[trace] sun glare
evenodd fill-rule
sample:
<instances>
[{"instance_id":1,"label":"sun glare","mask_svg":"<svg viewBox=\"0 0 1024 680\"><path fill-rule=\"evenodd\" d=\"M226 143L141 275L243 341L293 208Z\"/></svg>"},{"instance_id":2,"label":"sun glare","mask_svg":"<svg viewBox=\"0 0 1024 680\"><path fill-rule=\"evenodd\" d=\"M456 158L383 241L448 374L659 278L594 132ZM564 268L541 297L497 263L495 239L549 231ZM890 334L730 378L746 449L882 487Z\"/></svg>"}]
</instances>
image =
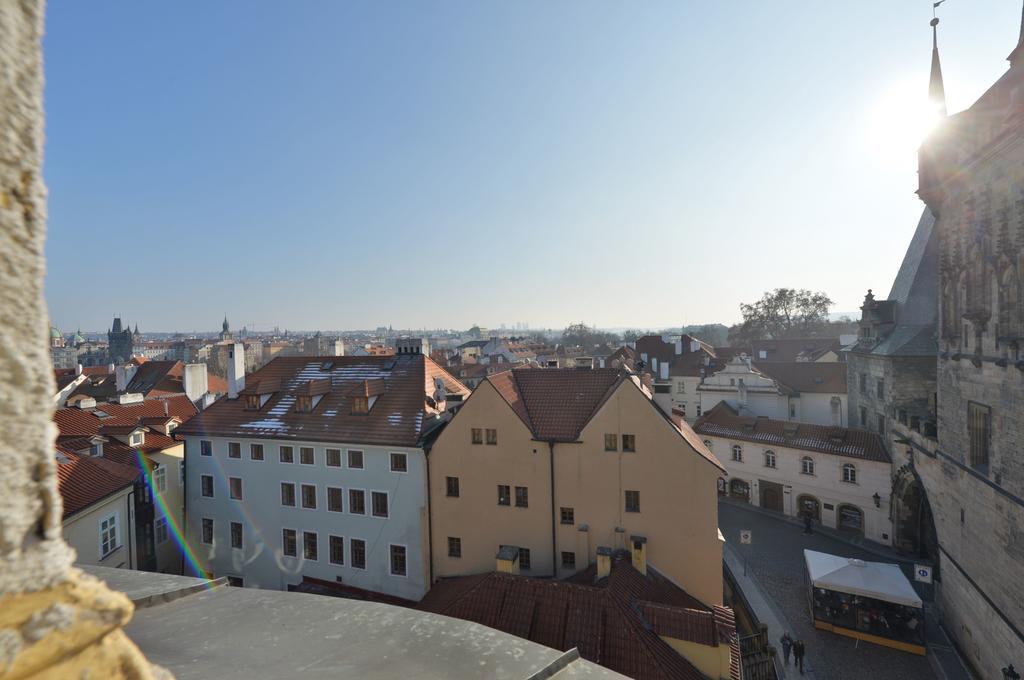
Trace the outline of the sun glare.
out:
<instances>
[{"instance_id":1,"label":"sun glare","mask_svg":"<svg viewBox=\"0 0 1024 680\"><path fill-rule=\"evenodd\" d=\"M867 124L867 141L881 161L886 163L914 158L922 141L936 126L940 119L939 113L928 99L926 91L921 82L913 83L902 83L890 87L879 94L868 113Z\"/></svg>"}]
</instances>

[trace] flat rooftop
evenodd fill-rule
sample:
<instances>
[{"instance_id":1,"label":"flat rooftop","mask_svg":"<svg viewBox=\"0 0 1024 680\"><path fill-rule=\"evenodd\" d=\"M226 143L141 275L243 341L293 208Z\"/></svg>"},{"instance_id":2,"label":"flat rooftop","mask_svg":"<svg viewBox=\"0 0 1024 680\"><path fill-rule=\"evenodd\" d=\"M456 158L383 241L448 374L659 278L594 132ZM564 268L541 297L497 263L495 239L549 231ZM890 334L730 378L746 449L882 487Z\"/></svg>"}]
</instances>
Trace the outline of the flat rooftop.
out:
<instances>
[{"instance_id":1,"label":"flat rooftop","mask_svg":"<svg viewBox=\"0 0 1024 680\"><path fill-rule=\"evenodd\" d=\"M528 679L555 678L562 680L586 677L600 680L625 677L582 659L572 651L565 653L474 623L397 606L309 594L231 587L222 580L210 581L195 578L80 565L81 570L106 582L113 589L126 593L138 608L125 631L151 661L170 670L178 680L217 678L221 680L286 677L307 680L338 677L443 679L458 678Z\"/></svg>"}]
</instances>

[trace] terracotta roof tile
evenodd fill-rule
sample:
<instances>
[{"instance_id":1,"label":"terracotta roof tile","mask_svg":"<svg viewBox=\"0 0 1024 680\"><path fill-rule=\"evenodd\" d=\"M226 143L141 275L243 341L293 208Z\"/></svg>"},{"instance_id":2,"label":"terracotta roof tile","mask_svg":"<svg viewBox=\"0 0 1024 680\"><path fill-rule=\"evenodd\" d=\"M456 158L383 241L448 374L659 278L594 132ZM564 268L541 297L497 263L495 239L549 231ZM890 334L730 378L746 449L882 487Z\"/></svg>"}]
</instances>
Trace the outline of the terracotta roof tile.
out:
<instances>
[{"instance_id":1,"label":"terracotta roof tile","mask_svg":"<svg viewBox=\"0 0 1024 680\"><path fill-rule=\"evenodd\" d=\"M62 450L57 458L58 487L63 501L63 515L64 519L127 487L133 485L139 474L136 469L99 457L82 456L70 450Z\"/></svg>"},{"instance_id":2,"label":"terracotta roof tile","mask_svg":"<svg viewBox=\"0 0 1024 680\"><path fill-rule=\"evenodd\" d=\"M868 430L783 421L760 417L741 416L724 400L696 421L693 429L698 435L726 437L732 439L770 444L837 455L857 459L884 462L892 462L881 436Z\"/></svg>"},{"instance_id":3,"label":"terracotta roof tile","mask_svg":"<svg viewBox=\"0 0 1024 680\"><path fill-rule=\"evenodd\" d=\"M633 569L626 552L622 550L614 555L611 574L597 583L592 583L596 567L589 568L567 580L555 581L494 573L440 580L418 605L419 609L473 621L561 650L577 647L584 658L639 680L656 679L702 680L706 677L658 636L677 632L684 639L710 646L736 645L735 625L729 628L731 611L726 608L709 609L651 569L646 577ZM647 611L655 612L655 621L648 618Z\"/></svg>"},{"instance_id":4,"label":"terracotta roof tile","mask_svg":"<svg viewBox=\"0 0 1024 680\"><path fill-rule=\"evenodd\" d=\"M426 401L434 392L433 377L440 377L445 384L447 392L468 395L469 390L424 355L396 355L392 356L352 356L332 357L279 356L245 379L249 381L279 381L281 388L257 411L246 410L246 399L221 399L176 430L179 434L234 436L253 438L298 439L315 441L416 446L427 429L427 420L437 412ZM312 381L318 381L319 389L329 387L311 413L297 413L294 407L297 398ZM352 398L356 395L376 397L368 414L352 413Z\"/></svg>"},{"instance_id":5,"label":"terracotta roof tile","mask_svg":"<svg viewBox=\"0 0 1024 680\"><path fill-rule=\"evenodd\" d=\"M789 391L797 393L826 393L845 394L847 390L847 364L836 362L755 362L754 366L759 372L773 379Z\"/></svg>"}]
</instances>

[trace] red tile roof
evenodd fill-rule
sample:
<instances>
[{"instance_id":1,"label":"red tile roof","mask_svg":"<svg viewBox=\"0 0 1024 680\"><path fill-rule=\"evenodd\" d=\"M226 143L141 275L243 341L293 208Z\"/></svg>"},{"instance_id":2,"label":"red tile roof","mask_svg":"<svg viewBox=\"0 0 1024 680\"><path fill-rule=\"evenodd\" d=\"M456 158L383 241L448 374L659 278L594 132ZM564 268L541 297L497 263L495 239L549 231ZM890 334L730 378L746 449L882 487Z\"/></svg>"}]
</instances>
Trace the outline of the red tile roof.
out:
<instances>
[{"instance_id":1,"label":"red tile roof","mask_svg":"<svg viewBox=\"0 0 1024 680\"><path fill-rule=\"evenodd\" d=\"M752 342L752 356L755 361L768 362L795 362L798 356L803 353L815 354L823 350L839 351L843 348L838 338L783 338L772 340L756 340ZM761 358L762 350L767 354L766 358Z\"/></svg>"},{"instance_id":2,"label":"red tile roof","mask_svg":"<svg viewBox=\"0 0 1024 680\"><path fill-rule=\"evenodd\" d=\"M63 450L58 444L59 453L57 459L58 486L63 502L63 518L66 519L117 492L134 484L139 474L138 470L101 457L82 456L69 450Z\"/></svg>"},{"instance_id":3,"label":"red tile roof","mask_svg":"<svg viewBox=\"0 0 1024 680\"><path fill-rule=\"evenodd\" d=\"M577 647L582 657L639 680L656 679L704 680L705 676L687 660L674 651L659 635L677 634L682 639L711 646L723 644L739 647L730 609L718 607L712 611L652 570L645 577L633 568L625 551L616 552L610 576L594 583L595 565L562 582L496 573L489 573L438 581L417 607L423 610L472 621L560 650Z\"/></svg>"},{"instance_id":4,"label":"red tile roof","mask_svg":"<svg viewBox=\"0 0 1024 680\"><path fill-rule=\"evenodd\" d=\"M548 441L575 441L583 428L623 379L624 373L615 369L545 369L508 371L490 375L487 379L520 417L537 439Z\"/></svg>"},{"instance_id":5,"label":"red tile roof","mask_svg":"<svg viewBox=\"0 0 1024 680\"><path fill-rule=\"evenodd\" d=\"M742 416L727 403L723 401L697 420L693 428L698 435L722 437L837 455L857 459L891 463L890 456L881 437L875 433L860 429L791 422L760 417Z\"/></svg>"},{"instance_id":6,"label":"red tile roof","mask_svg":"<svg viewBox=\"0 0 1024 680\"><path fill-rule=\"evenodd\" d=\"M430 405L434 391L433 377L441 377L449 394L469 395L469 390L446 371L424 355L396 355L392 356L350 356L334 357L278 356L262 368L246 378L247 385L252 381L277 381L281 387L258 411L246 410L246 399L221 399L175 431L181 434L231 436L273 439L301 439L311 441L417 446L437 411ZM296 413L294 406L298 395L309 389L310 381L326 380L318 385L329 386L311 413ZM368 414L352 413L352 399L356 395L376 397Z\"/></svg>"},{"instance_id":7,"label":"red tile roof","mask_svg":"<svg viewBox=\"0 0 1024 680\"><path fill-rule=\"evenodd\" d=\"M137 426L142 419L169 417L176 416L184 423L196 414L198 410L184 394L170 397L157 399L148 399L132 404L100 403L93 409L81 409L73 407L57 409L53 415L61 437L77 437L98 435L102 426ZM102 419L95 414L101 412L110 416ZM151 432L146 435L147 441L156 434Z\"/></svg>"}]
</instances>

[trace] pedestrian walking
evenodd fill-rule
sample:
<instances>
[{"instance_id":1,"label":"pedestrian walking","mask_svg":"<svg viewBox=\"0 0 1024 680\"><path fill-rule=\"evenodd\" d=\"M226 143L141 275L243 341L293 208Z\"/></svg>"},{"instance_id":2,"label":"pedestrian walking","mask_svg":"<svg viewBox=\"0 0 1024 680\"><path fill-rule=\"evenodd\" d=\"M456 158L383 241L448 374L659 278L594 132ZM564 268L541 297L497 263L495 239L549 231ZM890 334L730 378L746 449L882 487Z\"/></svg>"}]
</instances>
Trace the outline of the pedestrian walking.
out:
<instances>
[{"instance_id":1,"label":"pedestrian walking","mask_svg":"<svg viewBox=\"0 0 1024 680\"><path fill-rule=\"evenodd\" d=\"M805 651L805 645L801 638L793 642L792 648L794 659L794 665L798 667L800 674L803 675L803 662Z\"/></svg>"},{"instance_id":2,"label":"pedestrian walking","mask_svg":"<svg viewBox=\"0 0 1024 680\"><path fill-rule=\"evenodd\" d=\"M812 515L810 511L804 511L804 533L809 535L813 533L812 528Z\"/></svg>"},{"instance_id":3,"label":"pedestrian walking","mask_svg":"<svg viewBox=\"0 0 1024 680\"><path fill-rule=\"evenodd\" d=\"M780 639L780 644L782 648L785 666L786 664L788 667L793 640L787 631L785 632Z\"/></svg>"}]
</instances>

